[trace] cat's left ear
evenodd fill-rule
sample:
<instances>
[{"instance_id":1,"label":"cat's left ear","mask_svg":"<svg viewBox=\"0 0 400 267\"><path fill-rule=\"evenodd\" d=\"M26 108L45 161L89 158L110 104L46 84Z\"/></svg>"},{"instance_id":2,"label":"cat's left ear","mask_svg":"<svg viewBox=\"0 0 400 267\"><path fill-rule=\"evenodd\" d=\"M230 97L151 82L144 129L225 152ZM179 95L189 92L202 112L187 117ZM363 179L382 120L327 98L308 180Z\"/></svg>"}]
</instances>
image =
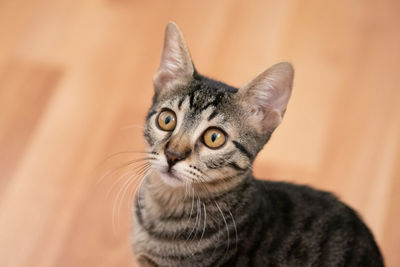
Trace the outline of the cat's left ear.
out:
<instances>
[{"instance_id":1,"label":"cat's left ear","mask_svg":"<svg viewBox=\"0 0 400 267\"><path fill-rule=\"evenodd\" d=\"M165 30L164 46L163 49L159 68L153 79L154 85L156 92L170 88L177 84L183 84L189 81L193 77L194 71L194 67L183 36L177 25L173 22L169 22Z\"/></svg>"},{"instance_id":2,"label":"cat's left ear","mask_svg":"<svg viewBox=\"0 0 400 267\"><path fill-rule=\"evenodd\" d=\"M243 106L248 112L247 119L252 126L256 128L260 133L265 134L275 129L281 121L286 110L287 104L291 94L294 74L294 70L291 64L287 62L282 62L277 64L276 64L260 74L251 81L239 89L239 94L240 100Z\"/></svg>"}]
</instances>

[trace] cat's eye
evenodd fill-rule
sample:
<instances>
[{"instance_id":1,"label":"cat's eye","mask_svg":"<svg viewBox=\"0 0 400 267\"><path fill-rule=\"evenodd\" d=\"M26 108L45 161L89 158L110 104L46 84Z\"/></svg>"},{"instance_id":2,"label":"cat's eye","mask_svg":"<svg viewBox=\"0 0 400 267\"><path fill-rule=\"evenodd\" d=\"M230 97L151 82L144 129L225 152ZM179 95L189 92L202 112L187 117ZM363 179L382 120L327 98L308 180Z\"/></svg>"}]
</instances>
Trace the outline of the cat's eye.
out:
<instances>
[{"instance_id":1,"label":"cat's eye","mask_svg":"<svg viewBox=\"0 0 400 267\"><path fill-rule=\"evenodd\" d=\"M158 115L157 120L157 124L161 130L168 131L172 131L175 129L176 125L176 116L174 112L170 110L164 110Z\"/></svg>"},{"instance_id":2,"label":"cat's eye","mask_svg":"<svg viewBox=\"0 0 400 267\"><path fill-rule=\"evenodd\" d=\"M221 130L217 128L210 128L206 130L203 135L203 141L206 146L210 148L215 149L219 148L224 145L226 141L226 137L225 133Z\"/></svg>"}]
</instances>

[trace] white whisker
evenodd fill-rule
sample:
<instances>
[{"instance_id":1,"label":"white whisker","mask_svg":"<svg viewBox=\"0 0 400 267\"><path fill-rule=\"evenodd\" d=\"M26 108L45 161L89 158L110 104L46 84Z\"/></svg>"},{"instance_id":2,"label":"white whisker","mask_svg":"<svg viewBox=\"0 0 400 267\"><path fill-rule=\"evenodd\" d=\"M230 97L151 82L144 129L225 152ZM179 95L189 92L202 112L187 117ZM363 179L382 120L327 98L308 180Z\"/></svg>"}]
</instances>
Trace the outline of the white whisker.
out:
<instances>
[{"instance_id":1,"label":"white whisker","mask_svg":"<svg viewBox=\"0 0 400 267\"><path fill-rule=\"evenodd\" d=\"M204 235L206 226L207 214L205 204L203 201L204 216L204 221L203 230L199 243L200 244Z\"/></svg>"},{"instance_id":2,"label":"white whisker","mask_svg":"<svg viewBox=\"0 0 400 267\"><path fill-rule=\"evenodd\" d=\"M111 170L110 170L100 177L98 181L97 180L96 185L99 185L103 180L103 179L112 174L116 172L122 168L125 167L129 166L129 165L137 163L141 161L145 161L153 159L154 158L148 157L144 157L146 158L141 158L129 161L122 164Z\"/></svg>"},{"instance_id":3,"label":"white whisker","mask_svg":"<svg viewBox=\"0 0 400 267\"><path fill-rule=\"evenodd\" d=\"M238 240L238 236L236 224L235 220L230 210L228 208L228 211L232 219L234 225L235 235L235 250L237 250Z\"/></svg>"},{"instance_id":4,"label":"white whisker","mask_svg":"<svg viewBox=\"0 0 400 267\"><path fill-rule=\"evenodd\" d=\"M226 255L229 250L230 238L229 230L227 222L223 213L220 207L216 201L214 199L214 202L216 205L222 217L226 227L227 235L227 247L226 251L224 255L224 259Z\"/></svg>"},{"instance_id":5,"label":"white whisker","mask_svg":"<svg viewBox=\"0 0 400 267\"><path fill-rule=\"evenodd\" d=\"M117 221L119 225L120 218L120 214L121 206L125 197L127 191L132 184L140 179L142 175L146 170L148 167L149 166L144 166L139 170L137 171L136 175L133 175L130 182L128 184L125 188L120 199L120 201L118 207L118 218L117 216L118 221Z\"/></svg>"},{"instance_id":6,"label":"white whisker","mask_svg":"<svg viewBox=\"0 0 400 267\"><path fill-rule=\"evenodd\" d=\"M146 162L141 165L135 166L135 167L131 169L126 172L125 173L125 174L121 176L115 181L113 183L108 191L106 195L107 200L108 199L112 191L117 184L125 177L131 175L131 173L144 166L147 166L151 163Z\"/></svg>"}]
</instances>

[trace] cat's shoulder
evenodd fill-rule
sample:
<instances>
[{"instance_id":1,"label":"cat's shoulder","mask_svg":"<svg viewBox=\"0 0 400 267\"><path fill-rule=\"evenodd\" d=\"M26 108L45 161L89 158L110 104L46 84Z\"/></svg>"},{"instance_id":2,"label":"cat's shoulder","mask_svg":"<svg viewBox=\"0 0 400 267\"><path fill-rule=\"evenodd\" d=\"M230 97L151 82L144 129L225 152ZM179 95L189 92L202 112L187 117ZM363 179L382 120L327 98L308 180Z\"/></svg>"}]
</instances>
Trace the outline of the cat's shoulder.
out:
<instances>
[{"instance_id":1,"label":"cat's shoulder","mask_svg":"<svg viewBox=\"0 0 400 267\"><path fill-rule=\"evenodd\" d=\"M284 201L292 204L300 208L334 212L342 214L347 214L353 217L358 217L355 211L343 202L333 193L328 191L320 190L308 185L298 184L288 182L260 180L256 179L256 184L261 193L272 202L277 202Z\"/></svg>"}]
</instances>

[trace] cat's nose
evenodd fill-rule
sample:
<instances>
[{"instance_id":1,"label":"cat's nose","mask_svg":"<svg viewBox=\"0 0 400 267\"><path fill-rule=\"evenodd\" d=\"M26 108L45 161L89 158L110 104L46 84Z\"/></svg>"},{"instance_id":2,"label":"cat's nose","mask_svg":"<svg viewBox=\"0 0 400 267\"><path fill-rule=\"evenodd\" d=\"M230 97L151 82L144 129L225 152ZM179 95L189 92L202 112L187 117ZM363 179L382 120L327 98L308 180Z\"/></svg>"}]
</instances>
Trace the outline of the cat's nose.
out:
<instances>
[{"instance_id":1,"label":"cat's nose","mask_svg":"<svg viewBox=\"0 0 400 267\"><path fill-rule=\"evenodd\" d=\"M170 168L178 162L185 159L191 152L191 151L180 152L176 151L172 151L166 148L165 153L169 167Z\"/></svg>"}]
</instances>

